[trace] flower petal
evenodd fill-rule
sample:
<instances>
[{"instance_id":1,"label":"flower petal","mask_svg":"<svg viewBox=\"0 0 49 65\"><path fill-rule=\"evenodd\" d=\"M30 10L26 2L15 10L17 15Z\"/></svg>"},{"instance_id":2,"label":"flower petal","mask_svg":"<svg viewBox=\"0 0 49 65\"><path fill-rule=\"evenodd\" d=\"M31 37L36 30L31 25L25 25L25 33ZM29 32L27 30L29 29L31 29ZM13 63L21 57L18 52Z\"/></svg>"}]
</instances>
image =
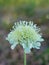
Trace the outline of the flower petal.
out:
<instances>
[{"instance_id":1,"label":"flower petal","mask_svg":"<svg viewBox=\"0 0 49 65\"><path fill-rule=\"evenodd\" d=\"M16 46L18 44L14 44L12 45L11 46L12 51Z\"/></svg>"}]
</instances>

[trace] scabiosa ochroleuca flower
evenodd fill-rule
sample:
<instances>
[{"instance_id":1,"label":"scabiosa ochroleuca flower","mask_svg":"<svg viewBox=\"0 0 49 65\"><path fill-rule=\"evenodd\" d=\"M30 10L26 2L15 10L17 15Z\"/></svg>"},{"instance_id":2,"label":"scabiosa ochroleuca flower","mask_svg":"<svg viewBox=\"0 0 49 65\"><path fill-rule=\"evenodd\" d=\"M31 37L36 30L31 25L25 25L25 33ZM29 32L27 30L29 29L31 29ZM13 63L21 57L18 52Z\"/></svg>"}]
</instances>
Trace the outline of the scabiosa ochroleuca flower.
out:
<instances>
[{"instance_id":1,"label":"scabiosa ochroleuca flower","mask_svg":"<svg viewBox=\"0 0 49 65\"><path fill-rule=\"evenodd\" d=\"M19 44L22 45L23 49L24 49L25 53L30 53L31 50L29 49L33 48L40 49L41 43L41 42L45 40L43 39L41 33L40 32L40 28L37 27L35 23L34 25L33 22L29 21L31 22L21 21L20 22L16 22L14 26L13 25L13 30L11 30L11 31L6 38L6 40L8 40L11 45L11 49L14 49L18 43Z\"/></svg>"}]
</instances>

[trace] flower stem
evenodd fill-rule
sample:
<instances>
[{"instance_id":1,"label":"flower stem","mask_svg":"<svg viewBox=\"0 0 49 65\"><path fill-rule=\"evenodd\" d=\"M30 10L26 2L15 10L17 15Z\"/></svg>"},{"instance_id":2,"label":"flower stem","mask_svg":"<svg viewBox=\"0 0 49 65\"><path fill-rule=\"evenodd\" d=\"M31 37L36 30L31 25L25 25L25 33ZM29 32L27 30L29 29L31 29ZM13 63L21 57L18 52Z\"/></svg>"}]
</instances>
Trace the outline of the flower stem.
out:
<instances>
[{"instance_id":1,"label":"flower stem","mask_svg":"<svg viewBox=\"0 0 49 65\"><path fill-rule=\"evenodd\" d=\"M24 50L24 65L26 65L26 54Z\"/></svg>"}]
</instances>

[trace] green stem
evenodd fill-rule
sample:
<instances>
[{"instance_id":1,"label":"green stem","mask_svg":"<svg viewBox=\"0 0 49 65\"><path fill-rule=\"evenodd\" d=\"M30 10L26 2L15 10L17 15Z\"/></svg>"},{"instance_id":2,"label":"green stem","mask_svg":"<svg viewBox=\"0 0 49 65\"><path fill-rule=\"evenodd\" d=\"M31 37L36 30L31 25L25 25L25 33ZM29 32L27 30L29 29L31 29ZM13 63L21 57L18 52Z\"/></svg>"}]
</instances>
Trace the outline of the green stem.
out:
<instances>
[{"instance_id":1,"label":"green stem","mask_svg":"<svg viewBox=\"0 0 49 65\"><path fill-rule=\"evenodd\" d=\"M26 54L24 50L24 65L26 65Z\"/></svg>"}]
</instances>

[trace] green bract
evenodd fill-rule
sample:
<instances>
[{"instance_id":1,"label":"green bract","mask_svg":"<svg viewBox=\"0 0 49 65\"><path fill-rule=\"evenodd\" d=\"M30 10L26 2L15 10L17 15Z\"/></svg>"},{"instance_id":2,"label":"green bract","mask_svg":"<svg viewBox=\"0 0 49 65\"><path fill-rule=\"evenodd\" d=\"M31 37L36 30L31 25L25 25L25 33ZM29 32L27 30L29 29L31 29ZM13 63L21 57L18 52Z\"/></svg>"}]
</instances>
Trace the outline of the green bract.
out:
<instances>
[{"instance_id":1,"label":"green bract","mask_svg":"<svg viewBox=\"0 0 49 65\"><path fill-rule=\"evenodd\" d=\"M33 22L29 21L31 22L21 21L20 22L16 22L14 26L13 25L13 30L9 33L6 39L7 40L9 41L11 45L11 49L14 49L18 43L19 44L22 45L22 46L25 51L25 53L30 53L30 49L33 48L40 49L41 43L40 42L44 41L40 33L39 34L40 30L36 25L36 23L34 26Z\"/></svg>"}]
</instances>

